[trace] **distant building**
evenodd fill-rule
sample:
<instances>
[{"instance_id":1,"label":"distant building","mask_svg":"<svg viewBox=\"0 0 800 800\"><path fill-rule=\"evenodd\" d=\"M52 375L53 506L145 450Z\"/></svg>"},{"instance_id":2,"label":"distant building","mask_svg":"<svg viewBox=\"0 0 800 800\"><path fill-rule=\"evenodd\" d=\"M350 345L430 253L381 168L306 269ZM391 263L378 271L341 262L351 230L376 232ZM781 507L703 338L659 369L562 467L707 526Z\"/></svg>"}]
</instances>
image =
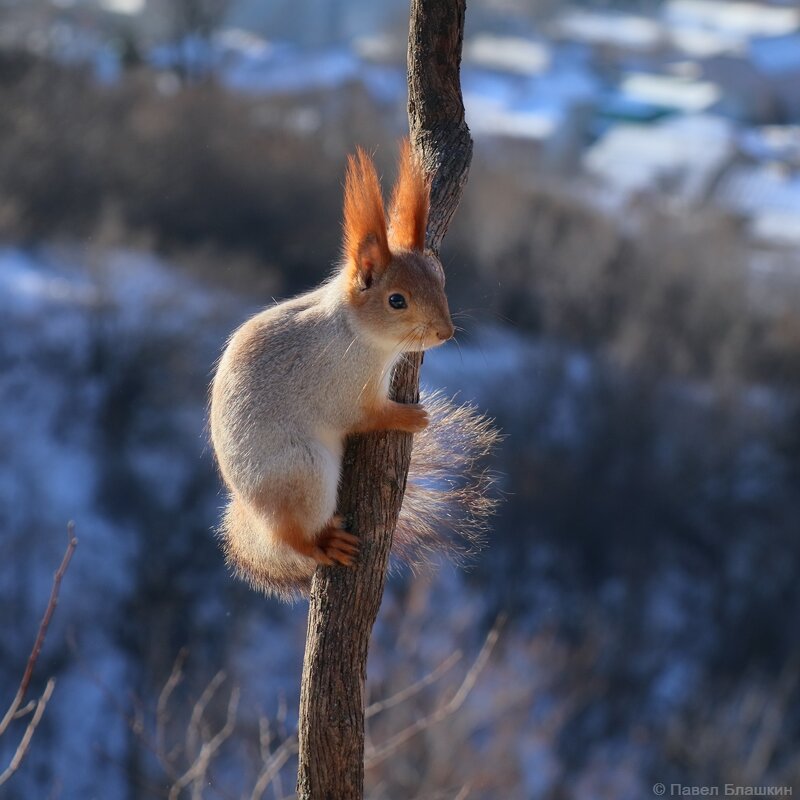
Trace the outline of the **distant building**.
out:
<instances>
[{"instance_id":1,"label":"distant building","mask_svg":"<svg viewBox=\"0 0 800 800\"><path fill-rule=\"evenodd\" d=\"M796 31L800 24L800 11L797 7L781 6L760 2L744 2L740 0L667 0L662 9L662 19L672 30L683 31L694 30L716 35L720 41L727 40L729 47L744 47L753 37L780 36Z\"/></svg>"},{"instance_id":2,"label":"distant building","mask_svg":"<svg viewBox=\"0 0 800 800\"><path fill-rule=\"evenodd\" d=\"M598 133L617 121L653 122L669 113L715 112L752 125L800 120L800 7L734 0L666 0L658 16L651 17L597 10L572 10L558 16L551 28L554 40L574 42L590 51L596 71L612 83L618 73L642 73L625 78L618 89L605 95ZM670 74L675 62L681 60L699 65L701 71L694 81Z\"/></svg>"},{"instance_id":3,"label":"distant building","mask_svg":"<svg viewBox=\"0 0 800 800\"><path fill-rule=\"evenodd\" d=\"M608 185L609 189L623 199L631 199L638 194L651 192L663 194L683 204L692 205L700 204L707 200L715 183L736 155L734 129L730 122L722 118L709 115L688 115L666 119L653 125L619 125L611 129L594 145L586 150L583 161L585 169Z\"/></svg>"},{"instance_id":4,"label":"distant building","mask_svg":"<svg viewBox=\"0 0 800 800\"><path fill-rule=\"evenodd\" d=\"M574 164L585 143L589 123L599 89L598 81L579 56L541 41L519 37L481 34L465 42L462 84L467 120L474 136L497 141L511 158L530 159L534 152L539 162L551 167Z\"/></svg>"},{"instance_id":5,"label":"distant building","mask_svg":"<svg viewBox=\"0 0 800 800\"><path fill-rule=\"evenodd\" d=\"M670 114L695 114L709 111L721 99L721 90L715 83L677 75L632 72L624 75L616 88L606 95L600 107L600 114L609 120L648 122Z\"/></svg>"},{"instance_id":6,"label":"distant building","mask_svg":"<svg viewBox=\"0 0 800 800\"><path fill-rule=\"evenodd\" d=\"M754 2L739 2L727 0L668 0L661 14L673 44L698 60L704 78L718 85L722 93L721 103L714 109L740 121L759 124L800 119L800 7Z\"/></svg>"}]
</instances>

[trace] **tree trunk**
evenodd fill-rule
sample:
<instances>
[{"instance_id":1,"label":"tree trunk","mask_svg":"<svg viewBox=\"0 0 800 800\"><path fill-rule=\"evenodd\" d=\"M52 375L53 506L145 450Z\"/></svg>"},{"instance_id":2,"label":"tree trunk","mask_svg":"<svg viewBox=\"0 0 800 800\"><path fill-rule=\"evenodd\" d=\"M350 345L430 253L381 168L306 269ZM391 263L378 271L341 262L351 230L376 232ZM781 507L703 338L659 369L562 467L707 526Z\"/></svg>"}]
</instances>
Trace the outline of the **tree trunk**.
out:
<instances>
[{"instance_id":1,"label":"tree trunk","mask_svg":"<svg viewBox=\"0 0 800 800\"><path fill-rule=\"evenodd\" d=\"M298 795L301 800L360 800L363 796L364 768L364 731L363 696L369 640L381 602L393 533L404 495L412 444L411 434L393 432L350 437L346 446L338 506L362 541L356 567L318 568L312 583L300 701ZM412 144L432 177L431 205L426 244L437 253L466 183L473 146L464 117L459 74L466 0L412 0L408 56L409 118ZM395 371L392 388L396 401L417 403L421 354L408 354Z\"/></svg>"}]
</instances>

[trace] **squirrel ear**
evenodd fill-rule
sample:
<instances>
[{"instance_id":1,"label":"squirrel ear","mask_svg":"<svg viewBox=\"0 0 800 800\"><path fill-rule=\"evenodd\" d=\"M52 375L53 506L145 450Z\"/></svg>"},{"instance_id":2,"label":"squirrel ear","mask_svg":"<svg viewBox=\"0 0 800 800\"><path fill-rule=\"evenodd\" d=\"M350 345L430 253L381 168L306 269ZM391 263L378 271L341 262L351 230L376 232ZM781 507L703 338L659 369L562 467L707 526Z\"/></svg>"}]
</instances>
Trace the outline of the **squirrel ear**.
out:
<instances>
[{"instance_id":1,"label":"squirrel ear","mask_svg":"<svg viewBox=\"0 0 800 800\"><path fill-rule=\"evenodd\" d=\"M362 148L358 148L355 156L349 156L344 190L344 253L347 269L353 282L357 282L361 288L368 288L374 277L379 276L388 264L391 258L388 242L383 201L380 184L373 161Z\"/></svg>"},{"instance_id":2,"label":"squirrel ear","mask_svg":"<svg viewBox=\"0 0 800 800\"><path fill-rule=\"evenodd\" d=\"M389 236L392 246L420 251L424 250L429 207L430 181L419 160L412 151L408 138L401 142L397 179L392 196L389 217Z\"/></svg>"}]
</instances>

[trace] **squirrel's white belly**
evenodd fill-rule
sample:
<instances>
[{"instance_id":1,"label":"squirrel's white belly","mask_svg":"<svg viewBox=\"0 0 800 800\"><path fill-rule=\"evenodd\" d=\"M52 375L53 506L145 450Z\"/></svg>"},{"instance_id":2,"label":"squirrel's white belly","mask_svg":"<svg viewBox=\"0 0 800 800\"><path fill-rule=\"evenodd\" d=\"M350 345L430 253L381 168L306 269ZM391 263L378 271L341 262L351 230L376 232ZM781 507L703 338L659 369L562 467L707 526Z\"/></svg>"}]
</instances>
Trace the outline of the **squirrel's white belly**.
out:
<instances>
[{"instance_id":1,"label":"squirrel's white belly","mask_svg":"<svg viewBox=\"0 0 800 800\"><path fill-rule=\"evenodd\" d=\"M341 469L343 448L343 440L332 432L318 432L319 453L318 460L318 470L319 484L317 488L310 488L312 496L315 492L320 493L315 502L308 505L318 511L312 527L315 529L325 524L336 511L338 490Z\"/></svg>"},{"instance_id":2,"label":"squirrel's white belly","mask_svg":"<svg viewBox=\"0 0 800 800\"><path fill-rule=\"evenodd\" d=\"M331 505L335 506L340 475L344 444L344 438L340 432L322 426L315 432L323 451L321 462L323 471L325 488L323 492L327 494L332 493L332 498L328 498Z\"/></svg>"},{"instance_id":3,"label":"squirrel's white belly","mask_svg":"<svg viewBox=\"0 0 800 800\"><path fill-rule=\"evenodd\" d=\"M338 464L341 460L343 453L343 436L341 432L320 425L315 432L317 439L330 453L332 457Z\"/></svg>"}]
</instances>

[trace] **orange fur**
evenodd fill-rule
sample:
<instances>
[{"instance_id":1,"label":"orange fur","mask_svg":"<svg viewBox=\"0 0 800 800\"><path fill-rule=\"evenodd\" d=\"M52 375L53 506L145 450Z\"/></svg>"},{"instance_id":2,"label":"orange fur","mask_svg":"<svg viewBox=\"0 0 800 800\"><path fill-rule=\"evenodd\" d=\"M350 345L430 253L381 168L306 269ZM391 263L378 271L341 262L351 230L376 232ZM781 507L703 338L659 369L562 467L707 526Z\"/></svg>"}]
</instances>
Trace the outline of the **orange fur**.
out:
<instances>
[{"instance_id":1,"label":"orange fur","mask_svg":"<svg viewBox=\"0 0 800 800\"><path fill-rule=\"evenodd\" d=\"M401 143L397 178L390 205L389 224L389 236L392 247L396 247L420 251L424 249L429 207L430 182L419 160L413 152L409 141L406 137Z\"/></svg>"},{"instance_id":2,"label":"orange fur","mask_svg":"<svg viewBox=\"0 0 800 800\"><path fill-rule=\"evenodd\" d=\"M360 433L388 430L396 430L416 433L428 426L428 414L420 404L406 404L388 400L383 400L378 403L365 409L364 421L351 432Z\"/></svg>"},{"instance_id":3,"label":"orange fur","mask_svg":"<svg viewBox=\"0 0 800 800\"><path fill-rule=\"evenodd\" d=\"M300 554L313 559L318 563L330 566L336 563L351 566L358 551L359 538L343 530L343 519L336 514L311 540L291 512L284 512L275 517L275 535L284 543Z\"/></svg>"},{"instance_id":4,"label":"orange fur","mask_svg":"<svg viewBox=\"0 0 800 800\"><path fill-rule=\"evenodd\" d=\"M383 199L380 184L373 161L360 146L354 156L349 156L344 190L344 251L351 277L355 280L360 276L367 278L374 269L382 270L387 265L391 257L388 244Z\"/></svg>"}]
</instances>

